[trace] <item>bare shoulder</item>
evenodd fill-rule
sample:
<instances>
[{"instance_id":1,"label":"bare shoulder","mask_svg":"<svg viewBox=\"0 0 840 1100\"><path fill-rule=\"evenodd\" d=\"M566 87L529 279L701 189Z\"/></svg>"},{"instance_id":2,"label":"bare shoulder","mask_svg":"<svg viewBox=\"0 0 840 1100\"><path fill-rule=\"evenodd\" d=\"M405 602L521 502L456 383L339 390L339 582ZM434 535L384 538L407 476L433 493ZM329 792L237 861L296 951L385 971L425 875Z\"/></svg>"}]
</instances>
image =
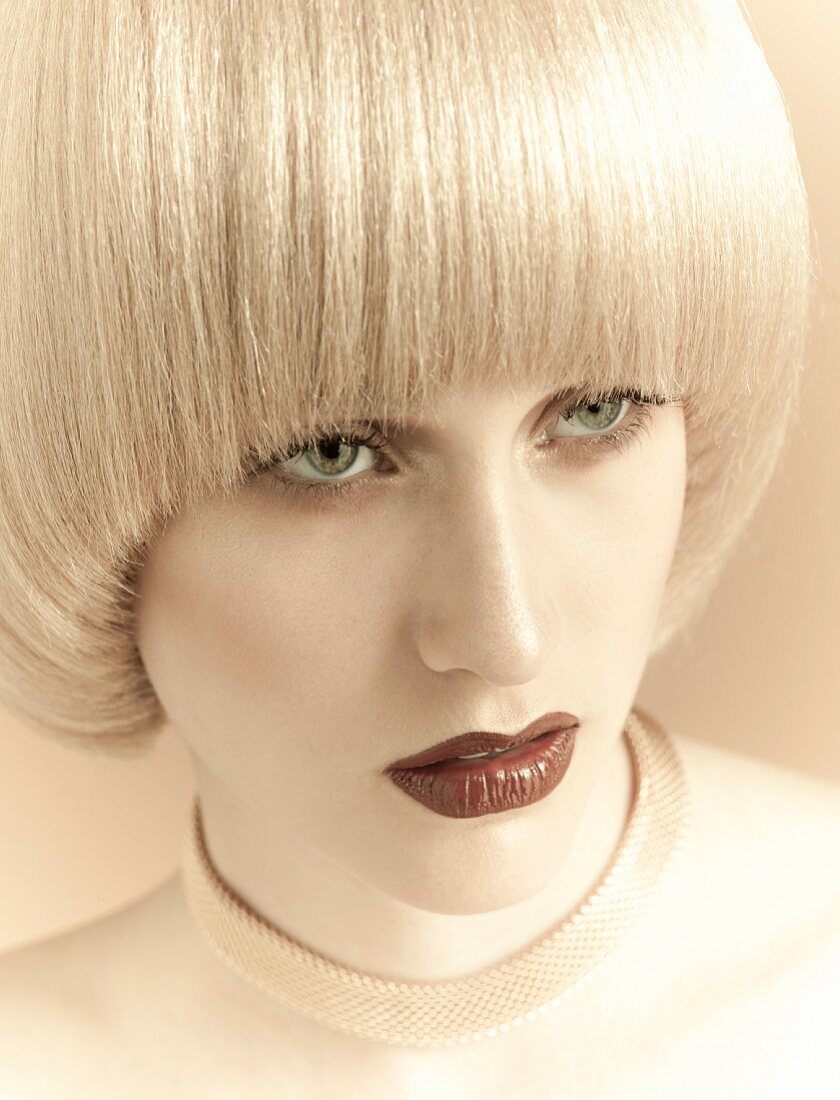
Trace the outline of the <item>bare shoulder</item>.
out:
<instances>
[{"instance_id":1,"label":"bare shoulder","mask_svg":"<svg viewBox=\"0 0 840 1100\"><path fill-rule=\"evenodd\" d=\"M840 885L836 871L840 849L840 784L669 731L685 769L691 802L691 821L678 876L679 887L669 892L656 949L669 959L670 972L679 976L663 998L663 1028L671 1038L672 1054L661 1082L662 1094L685 1094L684 1081L695 1081L698 1089L690 1097L714 1095L722 1083L739 1081L744 1087L743 1095L834 1097L840 1066L831 1021L836 1019L840 984ZM667 942L660 937L667 927Z\"/></svg>"},{"instance_id":2,"label":"bare shoulder","mask_svg":"<svg viewBox=\"0 0 840 1100\"><path fill-rule=\"evenodd\" d=\"M177 881L174 877L147 896L102 919L0 955L0 1095L45 1100L67 1096L72 1082L73 1095L127 1095L125 1034L131 1033L130 1016L143 1022L135 1030L139 1038L153 1028L177 1019L177 971L188 965L189 938L177 936ZM151 1015L147 1005L159 998L159 1011Z\"/></svg>"},{"instance_id":3,"label":"bare shoulder","mask_svg":"<svg viewBox=\"0 0 840 1100\"><path fill-rule=\"evenodd\" d=\"M685 767L697 821L708 843L724 842L742 851L753 849L756 857L772 865L786 859L809 870L815 869L830 854L837 855L840 838L840 783L778 765L770 761L673 732L671 736ZM830 891L838 889L834 876L824 874L819 876Z\"/></svg>"},{"instance_id":4,"label":"bare shoulder","mask_svg":"<svg viewBox=\"0 0 840 1100\"><path fill-rule=\"evenodd\" d=\"M197 932L183 892L178 872L156 889L113 914L54 937L0 955L0 1100L65 1100L69 1097L118 1097L129 1100L196 1094L211 1100L236 1095L244 1068L248 1067L249 1096L291 1095L288 1082L306 1069L306 1022L294 1031L295 1019L219 961Z\"/></svg>"},{"instance_id":5,"label":"bare shoulder","mask_svg":"<svg viewBox=\"0 0 840 1100\"><path fill-rule=\"evenodd\" d=\"M697 864L698 878L711 890L726 892L733 900L738 898L753 918L760 917L757 928L781 931L787 927L800 928L840 905L840 883L835 872L840 851L840 783L783 767L766 760L676 733L670 734L684 765L689 788L692 817L690 856Z\"/></svg>"}]
</instances>

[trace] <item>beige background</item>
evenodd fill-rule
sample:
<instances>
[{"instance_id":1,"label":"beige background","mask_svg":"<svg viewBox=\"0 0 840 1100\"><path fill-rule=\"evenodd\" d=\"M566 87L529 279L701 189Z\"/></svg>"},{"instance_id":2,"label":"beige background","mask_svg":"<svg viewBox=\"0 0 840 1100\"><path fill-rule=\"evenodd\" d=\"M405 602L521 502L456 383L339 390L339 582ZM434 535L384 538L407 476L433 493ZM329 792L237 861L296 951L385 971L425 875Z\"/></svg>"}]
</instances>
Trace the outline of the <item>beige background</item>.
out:
<instances>
[{"instance_id":1,"label":"beige background","mask_svg":"<svg viewBox=\"0 0 840 1100\"><path fill-rule=\"evenodd\" d=\"M795 768L840 780L840 465L840 371L836 365L840 347L840 77L840 8L831 0L753 0L749 5L754 29L788 101L816 226L822 277L800 415L777 477L699 627L672 653L650 662L637 701L672 729ZM154 889L176 869L181 835L186 823L193 778L189 757L176 739L166 732L147 761L128 763L98 761L37 736L0 711L0 943L1 951L95 919Z\"/></svg>"}]
</instances>

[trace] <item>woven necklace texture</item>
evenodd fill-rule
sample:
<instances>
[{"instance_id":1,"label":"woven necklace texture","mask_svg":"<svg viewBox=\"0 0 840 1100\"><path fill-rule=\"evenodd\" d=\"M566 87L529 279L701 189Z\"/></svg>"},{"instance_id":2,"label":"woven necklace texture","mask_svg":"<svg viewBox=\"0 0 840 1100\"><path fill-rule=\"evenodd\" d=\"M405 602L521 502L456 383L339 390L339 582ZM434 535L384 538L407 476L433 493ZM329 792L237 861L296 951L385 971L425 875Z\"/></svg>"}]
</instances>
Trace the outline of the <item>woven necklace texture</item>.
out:
<instances>
[{"instance_id":1,"label":"woven necklace texture","mask_svg":"<svg viewBox=\"0 0 840 1100\"><path fill-rule=\"evenodd\" d=\"M391 980L357 970L312 951L252 910L223 880L212 863L205 844L199 799L196 794L182 851L180 880L192 915L203 938L222 961L266 994L312 1020L351 1034L392 1045L416 1047L451 1047L500 1035L543 1014L573 994L600 971L609 954L640 916L649 898L665 880L678 852L683 851L691 814L687 782L682 761L664 729L646 713L644 722L636 710L629 713L624 730L635 772L635 795L628 821L609 866L585 900L556 927L524 949L485 969L454 979L427 981Z\"/></svg>"}]
</instances>

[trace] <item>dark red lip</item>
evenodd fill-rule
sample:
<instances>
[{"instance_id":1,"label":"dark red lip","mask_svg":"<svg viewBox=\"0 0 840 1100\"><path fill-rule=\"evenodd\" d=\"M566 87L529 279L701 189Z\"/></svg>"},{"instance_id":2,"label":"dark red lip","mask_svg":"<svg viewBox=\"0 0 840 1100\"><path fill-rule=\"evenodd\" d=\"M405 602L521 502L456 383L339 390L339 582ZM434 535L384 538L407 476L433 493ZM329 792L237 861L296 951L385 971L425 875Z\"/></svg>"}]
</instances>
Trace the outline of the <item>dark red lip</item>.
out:
<instances>
[{"instance_id":1,"label":"dark red lip","mask_svg":"<svg viewBox=\"0 0 840 1100\"><path fill-rule=\"evenodd\" d=\"M459 756L509 748L529 742L551 731L573 729L579 725L579 718L567 712L551 712L543 715L517 733L510 735L485 731L470 732L439 743L415 755L401 759L389 765L385 772L422 767Z\"/></svg>"},{"instance_id":2,"label":"dark red lip","mask_svg":"<svg viewBox=\"0 0 840 1100\"><path fill-rule=\"evenodd\" d=\"M571 763L578 727L565 729L555 728L498 756L466 760L447 759L423 766L392 769L386 773L394 784L410 797L437 814L453 818L472 818L524 808L545 798L554 791L566 774Z\"/></svg>"}]
</instances>

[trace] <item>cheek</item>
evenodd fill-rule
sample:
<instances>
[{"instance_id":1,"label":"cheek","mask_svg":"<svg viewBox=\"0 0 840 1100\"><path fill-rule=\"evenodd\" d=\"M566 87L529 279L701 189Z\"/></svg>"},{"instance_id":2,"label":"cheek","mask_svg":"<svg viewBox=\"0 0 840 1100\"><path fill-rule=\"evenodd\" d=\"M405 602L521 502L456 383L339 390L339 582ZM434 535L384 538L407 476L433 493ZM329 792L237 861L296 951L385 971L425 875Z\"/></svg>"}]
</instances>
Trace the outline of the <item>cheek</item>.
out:
<instances>
[{"instance_id":1,"label":"cheek","mask_svg":"<svg viewBox=\"0 0 840 1100\"><path fill-rule=\"evenodd\" d=\"M280 541L274 525L270 540L240 524L231 525L228 539L203 539L198 531L173 534L154 548L140 577L137 622L138 643L148 674L172 723L187 735L191 730L206 740L212 730L239 729L246 723L252 736L262 727L276 731L279 713L305 724L324 697L324 686L359 681L376 634L370 630L370 594L374 586L372 548L340 532L318 540L315 555L311 538L296 538L292 525ZM367 584L359 570L367 570Z\"/></svg>"},{"instance_id":2,"label":"cheek","mask_svg":"<svg viewBox=\"0 0 840 1100\"><path fill-rule=\"evenodd\" d=\"M660 449L647 456L642 464L634 501L635 523L630 523L631 537L635 538L646 573L661 592L667 580L682 525L686 480L686 459L684 429L681 410L675 410L669 422L669 430Z\"/></svg>"},{"instance_id":3,"label":"cheek","mask_svg":"<svg viewBox=\"0 0 840 1100\"><path fill-rule=\"evenodd\" d=\"M682 524L685 484L685 459L679 436L647 449L630 470L614 471L621 475L610 481L610 471L601 484L592 483L590 500L575 504L577 537L574 541L573 564L564 556L566 572L575 594L571 599L582 623L588 622L591 629L601 635L610 634L641 636L655 624Z\"/></svg>"},{"instance_id":4,"label":"cheek","mask_svg":"<svg viewBox=\"0 0 840 1100\"><path fill-rule=\"evenodd\" d=\"M607 555L610 567L629 576L647 577L654 583L658 581L664 584L672 559L682 521L683 487L679 479L663 475L659 468L651 478L642 478L616 502L611 527L609 545L613 550Z\"/></svg>"}]
</instances>

